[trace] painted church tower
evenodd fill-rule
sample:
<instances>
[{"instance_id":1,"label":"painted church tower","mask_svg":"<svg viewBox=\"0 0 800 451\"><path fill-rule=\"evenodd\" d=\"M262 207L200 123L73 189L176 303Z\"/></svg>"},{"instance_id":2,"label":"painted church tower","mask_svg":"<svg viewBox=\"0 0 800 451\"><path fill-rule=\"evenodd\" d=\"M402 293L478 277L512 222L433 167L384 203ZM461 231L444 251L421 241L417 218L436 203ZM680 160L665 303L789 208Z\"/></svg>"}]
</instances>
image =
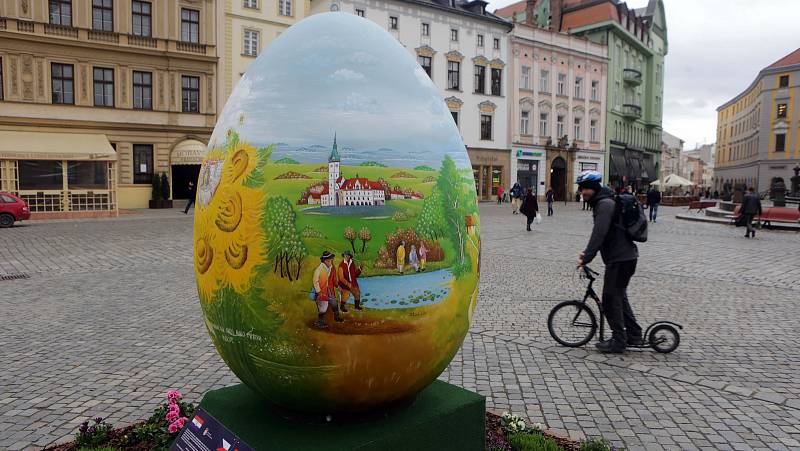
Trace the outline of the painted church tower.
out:
<instances>
[{"instance_id":1,"label":"painted church tower","mask_svg":"<svg viewBox=\"0 0 800 451\"><path fill-rule=\"evenodd\" d=\"M335 133L334 141L331 153L329 157L328 180L328 195L329 197L328 206L334 206L338 204L337 193L337 181L340 176L340 161L341 159L337 148L336 135Z\"/></svg>"}]
</instances>

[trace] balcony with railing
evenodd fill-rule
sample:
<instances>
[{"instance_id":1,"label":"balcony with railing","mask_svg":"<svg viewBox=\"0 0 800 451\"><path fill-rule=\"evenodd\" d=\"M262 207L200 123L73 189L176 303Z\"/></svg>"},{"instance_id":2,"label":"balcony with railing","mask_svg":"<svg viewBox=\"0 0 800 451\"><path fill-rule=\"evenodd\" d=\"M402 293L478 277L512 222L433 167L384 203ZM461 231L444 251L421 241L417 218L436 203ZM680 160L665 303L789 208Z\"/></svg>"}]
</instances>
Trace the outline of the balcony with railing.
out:
<instances>
[{"instance_id":1,"label":"balcony with railing","mask_svg":"<svg viewBox=\"0 0 800 451\"><path fill-rule=\"evenodd\" d=\"M45 34L71 38L76 39L78 38L78 29L70 26L66 26L53 24L45 24L44 28Z\"/></svg>"},{"instance_id":2,"label":"balcony with railing","mask_svg":"<svg viewBox=\"0 0 800 451\"><path fill-rule=\"evenodd\" d=\"M631 104L622 104L622 112L623 116L629 119L640 119L642 116L642 110L639 105Z\"/></svg>"},{"instance_id":3,"label":"balcony with railing","mask_svg":"<svg viewBox=\"0 0 800 451\"><path fill-rule=\"evenodd\" d=\"M636 86L640 85L642 82L642 74L639 70L633 69L623 69L623 78L626 83Z\"/></svg>"},{"instance_id":4,"label":"balcony with railing","mask_svg":"<svg viewBox=\"0 0 800 451\"><path fill-rule=\"evenodd\" d=\"M117 33L105 31L93 30L88 30L88 39L92 41L106 42L111 43L119 43L119 36Z\"/></svg>"}]
</instances>

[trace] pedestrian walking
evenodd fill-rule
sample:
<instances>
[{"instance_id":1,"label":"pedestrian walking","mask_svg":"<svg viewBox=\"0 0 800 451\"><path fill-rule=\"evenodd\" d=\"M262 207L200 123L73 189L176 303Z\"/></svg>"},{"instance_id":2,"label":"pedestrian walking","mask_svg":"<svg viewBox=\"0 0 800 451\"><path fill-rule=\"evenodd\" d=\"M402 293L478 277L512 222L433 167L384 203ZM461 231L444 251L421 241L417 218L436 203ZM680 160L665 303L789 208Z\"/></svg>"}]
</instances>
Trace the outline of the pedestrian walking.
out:
<instances>
[{"instance_id":1,"label":"pedestrian walking","mask_svg":"<svg viewBox=\"0 0 800 451\"><path fill-rule=\"evenodd\" d=\"M531 232L531 225L536 217L538 213L538 202L535 195L533 193L533 188L528 188L520 210L526 217L526 230Z\"/></svg>"},{"instance_id":2,"label":"pedestrian walking","mask_svg":"<svg viewBox=\"0 0 800 451\"><path fill-rule=\"evenodd\" d=\"M546 192L547 212L547 216L553 216L554 212L553 208L554 198L554 192L552 188L551 188Z\"/></svg>"},{"instance_id":3,"label":"pedestrian walking","mask_svg":"<svg viewBox=\"0 0 800 451\"><path fill-rule=\"evenodd\" d=\"M651 187L647 194L647 205L649 209L649 220L654 223L656 222L658 207L661 201L662 197L661 193L655 187Z\"/></svg>"},{"instance_id":4,"label":"pedestrian walking","mask_svg":"<svg viewBox=\"0 0 800 451\"><path fill-rule=\"evenodd\" d=\"M755 238L755 229L752 224L753 219L756 215L760 216L762 213L762 205L759 196L755 193L755 189L752 186L748 188L748 193L744 196L740 210L740 212L743 216L747 231L745 237L748 238Z\"/></svg>"},{"instance_id":5,"label":"pedestrian walking","mask_svg":"<svg viewBox=\"0 0 800 451\"><path fill-rule=\"evenodd\" d=\"M361 297L360 288L358 282L358 278L363 270L364 266L363 260L357 267L354 263L352 254L349 250L345 250L342 254L343 259L338 268L337 276L339 284L340 300L340 311L346 313L348 312L346 305L351 293L353 297L356 310L362 310L361 303Z\"/></svg>"},{"instance_id":6,"label":"pedestrian walking","mask_svg":"<svg viewBox=\"0 0 800 451\"><path fill-rule=\"evenodd\" d=\"M578 178L577 182L583 198L592 204L594 224L588 244L579 257L578 266L583 266L591 262L599 252L605 265L602 299L603 312L612 331L612 338L595 344L598 350L605 353L623 353L628 345L638 345L642 343L642 328L637 322L627 297L627 288L636 268L638 257L638 249L635 243L629 238L625 229L616 225L617 208L614 191L601 186L602 176L598 171L583 171Z\"/></svg>"},{"instance_id":7,"label":"pedestrian walking","mask_svg":"<svg viewBox=\"0 0 800 451\"><path fill-rule=\"evenodd\" d=\"M504 192L502 187L499 183L497 186L497 200L498 206L502 206L503 194Z\"/></svg>"},{"instance_id":8,"label":"pedestrian walking","mask_svg":"<svg viewBox=\"0 0 800 451\"><path fill-rule=\"evenodd\" d=\"M523 194L523 190L521 186L517 181L510 190L511 194L512 210L512 214L518 214L518 211L521 200Z\"/></svg>"},{"instance_id":9,"label":"pedestrian walking","mask_svg":"<svg viewBox=\"0 0 800 451\"><path fill-rule=\"evenodd\" d=\"M191 206L195 203L196 193L196 187L194 182L190 180L188 183L189 199L185 208L184 213L184 214L188 214L188 212Z\"/></svg>"}]
</instances>

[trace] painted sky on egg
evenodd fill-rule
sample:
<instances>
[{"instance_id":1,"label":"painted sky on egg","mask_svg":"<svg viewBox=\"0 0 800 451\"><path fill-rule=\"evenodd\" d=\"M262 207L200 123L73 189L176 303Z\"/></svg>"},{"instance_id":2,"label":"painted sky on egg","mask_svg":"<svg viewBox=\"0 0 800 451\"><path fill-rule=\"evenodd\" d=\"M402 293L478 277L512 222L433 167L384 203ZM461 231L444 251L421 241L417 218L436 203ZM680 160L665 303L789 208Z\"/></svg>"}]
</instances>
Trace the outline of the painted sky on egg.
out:
<instances>
[{"instance_id":1,"label":"painted sky on egg","mask_svg":"<svg viewBox=\"0 0 800 451\"><path fill-rule=\"evenodd\" d=\"M272 159L290 157L302 163L326 162L335 132L344 165L357 165L362 162L373 160L392 166L407 168L425 164L439 169L444 153L449 154L460 168L470 167L465 147L449 111L433 83L407 50L394 37L371 21L346 13L327 13L310 17L291 27L270 45L251 65L234 90L221 114L209 145L221 145L228 128L237 129L241 138L257 146L275 145ZM240 125L239 118L243 112L245 120Z\"/></svg>"}]
</instances>

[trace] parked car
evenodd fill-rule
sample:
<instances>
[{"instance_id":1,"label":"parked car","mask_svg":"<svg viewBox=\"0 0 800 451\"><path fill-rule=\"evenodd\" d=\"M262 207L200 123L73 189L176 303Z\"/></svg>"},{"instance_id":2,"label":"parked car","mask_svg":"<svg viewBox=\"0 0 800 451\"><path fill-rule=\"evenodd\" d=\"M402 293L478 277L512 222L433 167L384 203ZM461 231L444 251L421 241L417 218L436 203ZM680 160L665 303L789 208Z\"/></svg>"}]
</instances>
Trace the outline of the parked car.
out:
<instances>
[{"instance_id":1,"label":"parked car","mask_svg":"<svg viewBox=\"0 0 800 451\"><path fill-rule=\"evenodd\" d=\"M26 202L22 199L13 194L5 192L0 192L0 228L10 227L17 221L27 220L30 219L30 211Z\"/></svg>"}]
</instances>

